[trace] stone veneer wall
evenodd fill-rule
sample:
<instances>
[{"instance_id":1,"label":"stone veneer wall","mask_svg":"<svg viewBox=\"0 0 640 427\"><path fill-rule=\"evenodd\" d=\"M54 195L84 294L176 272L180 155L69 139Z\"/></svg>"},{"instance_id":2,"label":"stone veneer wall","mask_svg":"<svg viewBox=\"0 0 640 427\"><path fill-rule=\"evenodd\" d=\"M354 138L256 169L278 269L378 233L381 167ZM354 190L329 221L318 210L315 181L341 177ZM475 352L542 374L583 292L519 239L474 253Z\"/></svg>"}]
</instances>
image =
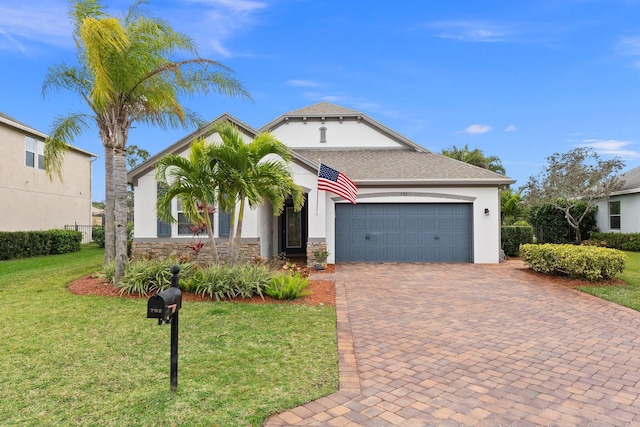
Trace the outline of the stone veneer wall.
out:
<instances>
[{"instance_id":1,"label":"stone veneer wall","mask_svg":"<svg viewBox=\"0 0 640 427\"><path fill-rule=\"evenodd\" d=\"M194 257L193 251L189 246L194 243L191 241L186 241L180 240L178 241L133 241L132 245L131 254L132 258L154 259L172 256L181 259L190 259ZM240 246L240 257L242 261L250 261L260 255L260 246L258 241L253 242L242 242ZM198 261L205 264L213 264L213 257L208 242L203 241L204 245L201 250L198 257ZM229 245L227 240L216 243L220 260L228 260Z\"/></svg>"},{"instance_id":2,"label":"stone veneer wall","mask_svg":"<svg viewBox=\"0 0 640 427\"><path fill-rule=\"evenodd\" d=\"M307 268L315 268L316 264L316 260L314 256L313 252L317 250L326 250L327 246L326 242L312 242L308 241L306 249L307 261Z\"/></svg>"}]
</instances>

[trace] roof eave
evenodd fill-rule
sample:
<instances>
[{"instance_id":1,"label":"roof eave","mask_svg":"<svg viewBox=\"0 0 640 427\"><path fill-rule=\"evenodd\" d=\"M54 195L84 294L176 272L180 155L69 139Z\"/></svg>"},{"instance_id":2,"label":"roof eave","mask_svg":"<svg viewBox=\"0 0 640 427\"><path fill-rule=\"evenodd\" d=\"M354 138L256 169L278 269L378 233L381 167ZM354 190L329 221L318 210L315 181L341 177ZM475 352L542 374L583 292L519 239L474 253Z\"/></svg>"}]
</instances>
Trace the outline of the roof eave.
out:
<instances>
[{"instance_id":1,"label":"roof eave","mask_svg":"<svg viewBox=\"0 0 640 427\"><path fill-rule=\"evenodd\" d=\"M6 118L1 116L0 117L0 122L31 135L45 139L49 136L33 128L25 125ZM69 149L73 150L86 155L90 157L99 157L98 155L85 150L70 144L67 144Z\"/></svg>"},{"instance_id":2,"label":"roof eave","mask_svg":"<svg viewBox=\"0 0 640 427\"><path fill-rule=\"evenodd\" d=\"M224 113L200 128L192 132L186 136L180 139L171 145L132 169L127 175L127 182L136 185L139 178L154 169L158 160L167 154L181 152L188 148L195 139L205 136L216 124L222 121L229 121L233 123L248 134L253 138L258 134L255 129L227 113Z\"/></svg>"},{"instance_id":3,"label":"roof eave","mask_svg":"<svg viewBox=\"0 0 640 427\"><path fill-rule=\"evenodd\" d=\"M360 187L378 187L382 186L386 187L411 186L491 186L511 185L515 183L515 180L508 178L501 179L487 178L477 178L449 179L446 178L442 179L418 179L408 180L404 179L368 180L362 180L354 179L354 182Z\"/></svg>"}]
</instances>

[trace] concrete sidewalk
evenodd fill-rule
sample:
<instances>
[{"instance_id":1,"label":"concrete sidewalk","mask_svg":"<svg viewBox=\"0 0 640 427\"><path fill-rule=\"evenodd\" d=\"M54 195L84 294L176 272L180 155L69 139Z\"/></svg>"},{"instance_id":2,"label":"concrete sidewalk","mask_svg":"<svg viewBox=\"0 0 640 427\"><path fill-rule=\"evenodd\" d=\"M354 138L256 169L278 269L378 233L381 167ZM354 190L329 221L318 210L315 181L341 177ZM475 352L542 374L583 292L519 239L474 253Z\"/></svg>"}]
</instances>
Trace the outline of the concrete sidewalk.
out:
<instances>
[{"instance_id":1,"label":"concrete sidewalk","mask_svg":"<svg viewBox=\"0 0 640 427\"><path fill-rule=\"evenodd\" d=\"M498 265L447 264L339 264L336 274L340 391L270 418L265 426L296 426L311 425L334 426L629 426L640 424L640 313L541 279L519 267L517 260Z\"/></svg>"}]
</instances>

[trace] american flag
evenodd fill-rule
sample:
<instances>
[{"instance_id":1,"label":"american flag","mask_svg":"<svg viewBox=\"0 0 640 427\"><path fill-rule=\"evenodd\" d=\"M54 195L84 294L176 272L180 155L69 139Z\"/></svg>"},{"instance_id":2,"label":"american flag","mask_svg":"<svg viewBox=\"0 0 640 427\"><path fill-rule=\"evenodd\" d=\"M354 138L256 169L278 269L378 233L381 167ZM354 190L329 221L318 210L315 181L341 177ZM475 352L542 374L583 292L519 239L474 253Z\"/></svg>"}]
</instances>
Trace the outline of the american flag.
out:
<instances>
[{"instance_id":1,"label":"american flag","mask_svg":"<svg viewBox=\"0 0 640 427\"><path fill-rule=\"evenodd\" d=\"M355 183L342 173L327 166L321 163L318 172L318 190L322 190L329 191L347 200L353 204L356 204L356 201L358 189Z\"/></svg>"}]
</instances>

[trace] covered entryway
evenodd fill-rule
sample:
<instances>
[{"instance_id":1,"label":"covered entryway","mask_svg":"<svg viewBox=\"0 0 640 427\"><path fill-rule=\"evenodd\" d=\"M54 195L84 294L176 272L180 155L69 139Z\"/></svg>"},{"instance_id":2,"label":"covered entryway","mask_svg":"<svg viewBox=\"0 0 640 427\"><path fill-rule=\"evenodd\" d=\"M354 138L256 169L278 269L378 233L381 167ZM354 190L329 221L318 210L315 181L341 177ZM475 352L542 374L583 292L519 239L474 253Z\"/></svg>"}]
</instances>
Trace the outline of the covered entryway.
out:
<instances>
[{"instance_id":1,"label":"covered entryway","mask_svg":"<svg viewBox=\"0 0 640 427\"><path fill-rule=\"evenodd\" d=\"M305 194L305 200L304 205L301 211L295 211L292 199L286 200L283 212L279 218L280 244L279 253L283 253L288 257L297 257L306 256L306 249L308 237L308 214L307 197Z\"/></svg>"},{"instance_id":2,"label":"covered entryway","mask_svg":"<svg viewBox=\"0 0 640 427\"><path fill-rule=\"evenodd\" d=\"M336 204L336 254L336 262L472 262L472 204L468 203L363 203L354 205Z\"/></svg>"}]
</instances>

